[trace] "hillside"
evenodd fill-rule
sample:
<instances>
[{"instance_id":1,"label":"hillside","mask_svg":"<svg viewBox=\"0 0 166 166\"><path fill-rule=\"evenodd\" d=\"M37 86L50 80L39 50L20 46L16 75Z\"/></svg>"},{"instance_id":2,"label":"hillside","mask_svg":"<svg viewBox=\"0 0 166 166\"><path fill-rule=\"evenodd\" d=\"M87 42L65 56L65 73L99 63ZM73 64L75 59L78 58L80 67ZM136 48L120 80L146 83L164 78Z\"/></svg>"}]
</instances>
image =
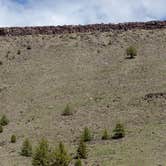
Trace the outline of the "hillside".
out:
<instances>
[{"instance_id":1,"label":"hillside","mask_svg":"<svg viewBox=\"0 0 166 166\"><path fill-rule=\"evenodd\" d=\"M8 28L0 30L0 115L5 114L11 122L5 127L3 133L0 133L0 166L31 166L31 158L22 157L19 153L22 143L25 138L29 138L34 146L42 137L46 137L52 146L56 145L59 141L63 141L69 152L74 153L77 146L80 135L86 126L90 128L95 138L88 145L89 152L88 159L83 161L85 166L164 166L166 162L166 140L166 46L166 23L162 22L161 23L141 24L134 25L134 23L121 25L122 28L109 28L105 30L95 29L83 31L76 31L56 33L52 30L50 34L46 29L36 33L31 28L27 36L23 33L26 29L19 30L16 28L17 33ZM123 139L102 141L101 136L103 129L107 128L110 134L118 121L125 125L126 135ZM134 59L126 59L126 48L130 46L136 47L138 54ZM66 104L70 105L74 112L72 116L61 116ZM10 138L13 133L17 136L17 141L14 145L10 143ZM140 25L144 25L140 29Z\"/></svg>"}]
</instances>

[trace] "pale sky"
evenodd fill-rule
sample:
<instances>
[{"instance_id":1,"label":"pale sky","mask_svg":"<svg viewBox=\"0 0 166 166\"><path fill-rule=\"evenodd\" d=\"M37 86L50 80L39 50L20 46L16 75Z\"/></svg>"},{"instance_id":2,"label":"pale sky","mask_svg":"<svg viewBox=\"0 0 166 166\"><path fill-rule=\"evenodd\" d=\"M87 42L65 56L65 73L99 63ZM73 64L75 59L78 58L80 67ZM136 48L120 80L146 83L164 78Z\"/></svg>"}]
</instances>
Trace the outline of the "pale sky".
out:
<instances>
[{"instance_id":1,"label":"pale sky","mask_svg":"<svg viewBox=\"0 0 166 166\"><path fill-rule=\"evenodd\" d=\"M0 27L21 26L32 26L55 25L81 24L107 23L113 23L126 22L139 21L160 20L164 20L166 17L166 0L0 0Z\"/></svg>"}]
</instances>

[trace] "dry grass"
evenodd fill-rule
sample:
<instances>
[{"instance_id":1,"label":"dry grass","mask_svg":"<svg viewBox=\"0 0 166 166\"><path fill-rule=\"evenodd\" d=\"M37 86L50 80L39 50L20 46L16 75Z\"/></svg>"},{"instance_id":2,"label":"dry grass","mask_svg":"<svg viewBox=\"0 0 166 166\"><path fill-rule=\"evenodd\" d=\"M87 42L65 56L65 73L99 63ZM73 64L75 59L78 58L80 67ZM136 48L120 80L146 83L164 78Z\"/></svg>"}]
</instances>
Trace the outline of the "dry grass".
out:
<instances>
[{"instance_id":1,"label":"dry grass","mask_svg":"<svg viewBox=\"0 0 166 166\"><path fill-rule=\"evenodd\" d=\"M31 159L23 157L19 155L20 148L23 140L28 137L35 144L42 137L46 136L52 145L57 143L62 140L66 143L69 149L75 149L79 138L85 126L89 127L94 133L95 140L89 145L89 157L85 162L87 166L97 165L104 166L149 166L164 165L166 162L165 140L166 136L166 100L161 98L147 102L142 99L147 93L166 92L166 30L134 30L123 32L113 31L108 33L78 34L71 34L52 36L39 36L5 37L0 37L0 59L3 63L0 67L0 114L6 114L10 121L9 125L5 127L0 139L0 166L31 166ZM126 137L121 140L115 140L101 141L101 135L104 128L106 128L111 132L117 122L123 123L126 129ZM136 58L131 60L125 58L125 54L126 48L131 45L137 48L138 54ZM63 116L61 115L67 103L71 104L74 111L72 116ZM15 134L18 141L14 144L9 143L11 134ZM16 53L19 49L21 54Z\"/></svg>"}]
</instances>

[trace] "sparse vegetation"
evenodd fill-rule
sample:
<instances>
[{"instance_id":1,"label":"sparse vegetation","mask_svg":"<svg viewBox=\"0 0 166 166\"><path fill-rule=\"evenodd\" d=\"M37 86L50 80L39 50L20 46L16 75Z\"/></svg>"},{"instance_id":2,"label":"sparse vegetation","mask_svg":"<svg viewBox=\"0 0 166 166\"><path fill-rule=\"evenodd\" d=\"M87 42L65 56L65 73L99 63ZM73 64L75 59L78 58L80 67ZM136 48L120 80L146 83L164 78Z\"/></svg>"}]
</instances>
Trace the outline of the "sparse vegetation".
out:
<instances>
[{"instance_id":1,"label":"sparse vegetation","mask_svg":"<svg viewBox=\"0 0 166 166\"><path fill-rule=\"evenodd\" d=\"M137 51L135 47L131 46L126 49L127 58L132 59L136 56L137 56Z\"/></svg>"},{"instance_id":2,"label":"sparse vegetation","mask_svg":"<svg viewBox=\"0 0 166 166\"><path fill-rule=\"evenodd\" d=\"M125 136L125 132L124 127L122 124L118 123L117 125L116 123L116 126L114 130L113 131L114 133L112 137L114 139L119 139L124 137Z\"/></svg>"},{"instance_id":3,"label":"sparse vegetation","mask_svg":"<svg viewBox=\"0 0 166 166\"><path fill-rule=\"evenodd\" d=\"M67 104L62 114L64 116L69 116L73 114L73 113L69 105L70 104Z\"/></svg>"},{"instance_id":4,"label":"sparse vegetation","mask_svg":"<svg viewBox=\"0 0 166 166\"><path fill-rule=\"evenodd\" d=\"M108 140L109 139L109 135L107 129L104 129L102 137L102 140Z\"/></svg>"},{"instance_id":5,"label":"sparse vegetation","mask_svg":"<svg viewBox=\"0 0 166 166\"><path fill-rule=\"evenodd\" d=\"M51 157L49 152L50 152L48 141L46 139L42 139L38 144L32 157L32 165L35 166L50 166L50 157ZM52 166L54 166L53 164Z\"/></svg>"},{"instance_id":6,"label":"sparse vegetation","mask_svg":"<svg viewBox=\"0 0 166 166\"><path fill-rule=\"evenodd\" d=\"M79 159L86 159L88 155L87 147L85 142L81 139L77 150L77 155L75 156Z\"/></svg>"},{"instance_id":7,"label":"sparse vegetation","mask_svg":"<svg viewBox=\"0 0 166 166\"><path fill-rule=\"evenodd\" d=\"M85 127L83 132L82 137L81 139L85 142L91 141L92 139L91 131L90 131L88 127Z\"/></svg>"},{"instance_id":8,"label":"sparse vegetation","mask_svg":"<svg viewBox=\"0 0 166 166\"><path fill-rule=\"evenodd\" d=\"M32 146L30 141L28 140L30 139L25 139L22 145L21 151L21 155L26 157L30 157L32 154Z\"/></svg>"},{"instance_id":9,"label":"sparse vegetation","mask_svg":"<svg viewBox=\"0 0 166 166\"><path fill-rule=\"evenodd\" d=\"M0 120L0 124L3 126L4 126L8 125L9 121L7 117L5 116L7 115L3 115Z\"/></svg>"},{"instance_id":10,"label":"sparse vegetation","mask_svg":"<svg viewBox=\"0 0 166 166\"><path fill-rule=\"evenodd\" d=\"M16 137L17 136L13 135L11 137L11 143L16 143Z\"/></svg>"},{"instance_id":11,"label":"sparse vegetation","mask_svg":"<svg viewBox=\"0 0 166 166\"><path fill-rule=\"evenodd\" d=\"M120 165L126 166L131 165L138 161L138 165L157 165L166 163L163 152L165 151L165 138L163 134L166 129L165 121L166 111L162 111L165 107L166 102L165 91L165 87L166 78L164 72L166 68L166 48L164 44L165 39L166 29L158 30L141 30L120 31L116 31L112 30L108 32L78 33L76 40L68 40L70 35L63 34L63 40L58 37L62 34L54 35L45 35L5 36L1 36L0 45L0 60L4 63L0 68L0 104L1 108L0 121L4 113L9 121L8 126L0 126L1 137L0 141L1 157L0 165L6 166L13 165L18 166L31 165L33 158L29 157L17 156L21 152L23 139L28 136L30 140L34 140L34 144L43 136L47 137L50 141L48 153L48 161L56 163L56 154L59 140L64 140L68 154L75 158L68 165L75 165L78 145L79 146L79 138L83 136L83 131L86 126L90 129L91 142L83 142L87 147L88 156L86 160L80 159L85 166L99 165L101 166ZM129 45L136 47L137 55L134 59L130 59L130 54L127 55L126 50ZM118 132L119 129L113 130L109 130L116 126L117 118L121 122L125 131ZM68 103L73 116L66 112L67 117L62 115ZM11 140L12 133L16 135L16 143L12 145ZM110 46L103 47L102 43L106 43L112 42ZM16 55L19 49L21 50L21 55ZM33 49L27 50L29 44ZM33 150L33 157L36 150L35 146ZM150 160L146 160L147 154ZM158 149L156 145L161 145ZM6 53L9 49L10 53Z\"/></svg>"}]
</instances>

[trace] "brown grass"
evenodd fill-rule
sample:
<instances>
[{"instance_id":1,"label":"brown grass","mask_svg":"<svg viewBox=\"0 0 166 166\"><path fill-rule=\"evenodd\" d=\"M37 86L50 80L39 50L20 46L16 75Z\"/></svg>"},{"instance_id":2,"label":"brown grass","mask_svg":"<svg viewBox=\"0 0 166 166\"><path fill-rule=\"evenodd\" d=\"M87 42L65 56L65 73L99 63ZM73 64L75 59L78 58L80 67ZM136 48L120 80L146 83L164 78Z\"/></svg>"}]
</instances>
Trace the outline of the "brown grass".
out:
<instances>
[{"instance_id":1,"label":"brown grass","mask_svg":"<svg viewBox=\"0 0 166 166\"><path fill-rule=\"evenodd\" d=\"M166 104L166 100L161 98L148 102L142 99L149 93L162 93L166 92L166 29L161 30L135 30L123 32L115 31L104 33L69 34L57 36L48 35L43 35L15 37L0 37L0 59L3 63L0 67L0 115L6 114L10 121L9 125L4 127L4 131L0 137L0 166L31 166L31 159L20 156L19 153L22 142L25 138L29 138L34 144L42 137L46 136L52 145L56 144L60 141L64 141L68 146L69 151L74 152L80 136L85 126L89 127L94 133L94 139L89 145L89 155L85 165L90 166L99 164L101 166L131 166L135 165L148 166L164 165L166 161L165 145L166 132L166 112L165 108ZM104 128L107 128L110 134L118 122L124 123L126 131L126 137L121 140L115 140L101 141L101 135ZM125 54L126 48L131 45L138 50L138 55L132 60L125 59ZM73 116L60 116L67 103L71 104L74 111ZM17 141L14 145L10 143L10 136L14 133L17 137ZM17 54L17 50L21 50L21 54Z\"/></svg>"}]
</instances>

